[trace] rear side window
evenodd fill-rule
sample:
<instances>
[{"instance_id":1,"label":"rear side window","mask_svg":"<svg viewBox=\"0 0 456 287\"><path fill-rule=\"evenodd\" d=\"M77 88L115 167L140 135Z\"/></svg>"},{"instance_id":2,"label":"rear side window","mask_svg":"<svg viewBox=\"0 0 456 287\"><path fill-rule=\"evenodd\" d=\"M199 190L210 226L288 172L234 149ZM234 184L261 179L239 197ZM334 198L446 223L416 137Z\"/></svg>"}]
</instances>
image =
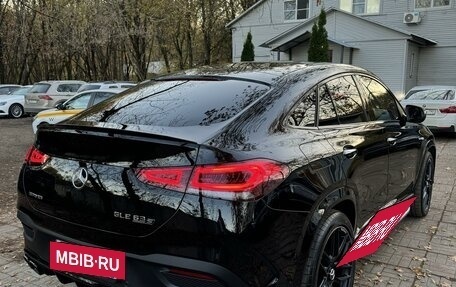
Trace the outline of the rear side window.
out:
<instances>
[{"instance_id":1,"label":"rear side window","mask_svg":"<svg viewBox=\"0 0 456 287\"><path fill-rule=\"evenodd\" d=\"M92 95L89 91L89 93L81 95L78 96L69 100L65 103L65 108L68 109L83 109L87 108L88 104Z\"/></svg>"},{"instance_id":2,"label":"rear side window","mask_svg":"<svg viewBox=\"0 0 456 287\"><path fill-rule=\"evenodd\" d=\"M115 95L114 93L98 92L94 94L93 105L97 104Z\"/></svg>"},{"instance_id":3,"label":"rear side window","mask_svg":"<svg viewBox=\"0 0 456 287\"><path fill-rule=\"evenodd\" d=\"M134 85L122 85L119 87L124 88L130 88L136 86Z\"/></svg>"},{"instance_id":4,"label":"rear side window","mask_svg":"<svg viewBox=\"0 0 456 287\"><path fill-rule=\"evenodd\" d=\"M335 106L337 115L339 119L340 124L345 124L362 122L366 121L363 105L359 92L353 79L351 76L345 76L330 81L326 84L328 92L330 94Z\"/></svg>"},{"instance_id":5,"label":"rear side window","mask_svg":"<svg viewBox=\"0 0 456 287\"><path fill-rule=\"evenodd\" d=\"M60 84L57 88L57 92L70 92L74 93L78 91L78 90L81 85L82 84Z\"/></svg>"},{"instance_id":6,"label":"rear side window","mask_svg":"<svg viewBox=\"0 0 456 287\"><path fill-rule=\"evenodd\" d=\"M338 125L340 123L339 122L334 104L330 93L326 87L326 85L322 85L319 89L319 119L318 126Z\"/></svg>"},{"instance_id":7,"label":"rear side window","mask_svg":"<svg viewBox=\"0 0 456 287\"><path fill-rule=\"evenodd\" d=\"M37 83L39 84L34 84L30 91L30 93L46 93L49 89L51 85L49 84Z\"/></svg>"},{"instance_id":8,"label":"rear side window","mask_svg":"<svg viewBox=\"0 0 456 287\"><path fill-rule=\"evenodd\" d=\"M452 90L448 90L444 89L446 90L420 90L412 91L407 94L406 99L415 100L454 100L455 98L455 92Z\"/></svg>"},{"instance_id":9,"label":"rear side window","mask_svg":"<svg viewBox=\"0 0 456 287\"><path fill-rule=\"evenodd\" d=\"M315 127L316 105L317 97L316 90L312 90L310 93L303 98L289 115L287 119L288 124L292 126L301 127Z\"/></svg>"},{"instance_id":10,"label":"rear side window","mask_svg":"<svg viewBox=\"0 0 456 287\"><path fill-rule=\"evenodd\" d=\"M242 110L265 93L270 87L259 83L235 80L217 81L193 80L182 80L152 81L145 84L139 89L110 98L75 118L74 120L110 122L122 124L178 127L200 125L208 125L225 121L236 115Z\"/></svg>"},{"instance_id":11,"label":"rear side window","mask_svg":"<svg viewBox=\"0 0 456 287\"><path fill-rule=\"evenodd\" d=\"M393 97L385 87L381 84L375 80L371 78L363 76L359 76L360 82L365 90L365 94L366 110L370 121L378 121L399 120L399 113L396 102Z\"/></svg>"}]
</instances>

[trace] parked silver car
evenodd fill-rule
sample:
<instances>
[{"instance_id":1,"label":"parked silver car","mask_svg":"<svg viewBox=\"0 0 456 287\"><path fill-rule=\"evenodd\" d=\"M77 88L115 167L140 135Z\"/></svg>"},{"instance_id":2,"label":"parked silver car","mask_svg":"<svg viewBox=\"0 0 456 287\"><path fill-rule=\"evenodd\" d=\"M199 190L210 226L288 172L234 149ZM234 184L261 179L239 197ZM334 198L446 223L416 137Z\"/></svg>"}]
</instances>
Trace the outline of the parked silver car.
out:
<instances>
[{"instance_id":1,"label":"parked silver car","mask_svg":"<svg viewBox=\"0 0 456 287\"><path fill-rule=\"evenodd\" d=\"M29 93L25 97L25 113L31 114L35 114L43 110L44 110L56 107L58 104L62 103L74 95L80 87L82 85L86 83L82 81L40 81L42 82L35 83Z\"/></svg>"}]
</instances>

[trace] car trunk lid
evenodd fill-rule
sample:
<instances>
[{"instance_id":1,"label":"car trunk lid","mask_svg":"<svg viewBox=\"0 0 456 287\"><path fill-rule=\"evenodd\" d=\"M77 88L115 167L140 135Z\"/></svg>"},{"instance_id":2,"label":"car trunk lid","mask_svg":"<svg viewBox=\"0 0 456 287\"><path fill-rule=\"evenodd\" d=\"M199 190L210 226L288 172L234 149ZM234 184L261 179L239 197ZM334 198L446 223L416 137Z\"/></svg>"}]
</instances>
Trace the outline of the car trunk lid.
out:
<instances>
[{"instance_id":1,"label":"car trunk lid","mask_svg":"<svg viewBox=\"0 0 456 287\"><path fill-rule=\"evenodd\" d=\"M181 203L185 190L177 191L168 189L164 186L152 186L141 181L137 172L139 168L152 167L186 166L191 169L195 164L199 145L194 143L159 135L144 134L116 129L105 129L86 127L55 126L42 128L38 131L35 148L50 157L44 164L37 166L25 166L23 184L29 201L33 208L48 215L71 223L105 231L133 236L146 236L165 224L175 215Z\"/></svg>"}]
</instances>

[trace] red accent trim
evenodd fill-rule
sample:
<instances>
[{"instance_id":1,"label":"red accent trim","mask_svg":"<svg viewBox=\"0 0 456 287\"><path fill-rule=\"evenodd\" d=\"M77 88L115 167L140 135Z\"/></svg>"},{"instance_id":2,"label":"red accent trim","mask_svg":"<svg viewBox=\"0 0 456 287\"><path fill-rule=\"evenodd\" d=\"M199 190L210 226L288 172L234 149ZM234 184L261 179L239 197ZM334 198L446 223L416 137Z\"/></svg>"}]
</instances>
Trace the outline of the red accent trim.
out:
<instances>
[{"instance_id":1,"label":"red accent trim","mask_svg":"<svg viewBox=\"0 0 456 287\"><path fill-rule=\"evenodd\" d=\"M210 281L216 281L218 280L214 277L210 275L196 272L188 270L174 268L170 268L168 272L176 275L188 277L193 278Z\"/></svg>"}]
</instances>

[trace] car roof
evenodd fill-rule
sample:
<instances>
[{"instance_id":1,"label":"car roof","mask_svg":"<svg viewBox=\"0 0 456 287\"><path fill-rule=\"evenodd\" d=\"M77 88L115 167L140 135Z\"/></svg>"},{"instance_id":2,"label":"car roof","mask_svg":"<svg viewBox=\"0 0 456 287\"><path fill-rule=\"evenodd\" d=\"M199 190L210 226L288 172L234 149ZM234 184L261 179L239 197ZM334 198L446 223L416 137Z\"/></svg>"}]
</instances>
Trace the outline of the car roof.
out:
<instances>
[{"instance_id":1,"label":"car roof","mask_svg":"<svg viewBox=\"0 0 456 287\"><path fill-rule=\"evenodd\" d=\"M21 85L13 84L0 84L0 87L23 87Z\"/></svg>"},{"instance_id":2,"label":"car roof","mask_svg":"<svg viewBox=\"0 0 456 287\"><path fill-rule=\"evenodd\" d=\"M87 82L84 84L89 85L97 84L101 85L118 84L131 84L135 85L135 83L134 82L124 81L104 81L100 82Z\"/></svg>"},{"instance_id":3,"label":"car roof","mask_svg":"<svg viewBox=\"0 0 456 287\"><path fill-rule=\"evenodd\" d=\"M123 91L127 90L127 88L110 88L106 89L96 89L83 91L78 93L77 95L86 93L99 92L108 92L119 93Z\"/></svg>"},{"instance_id":4,"label":"car roof","mask_svg":"<svg viewBox=\"0 0 456 287\"><path fill-rule=\"evenodd\" d=\"M278 80L290 74L304 74L313 73L328 74L328 70L331 69L331 74L334 74L334 70L337 70L336 73L351 72L370 73L366 70L358 67L344 64L322 63L302 63L280 62L269 62L265 63L257 62L250 62L246 63L236 63L227 65L215 66L207 66L176 73L171 75L161 76L152 80L215 80L224 78L239 79L260 82L266 84L271 85Z\"/></svg>"},{"instance_id":5,"label":"car roof","mask_svg":"<svg viewBox=\"0 0 456 287\"><path fill-rule=\"evenodd\" d=\"M69 84L73 83L77 84L81 83L84 84L87 82L76 80L53 80L49 81L40 81L34 84L58 84L65 83Z\"/></svg>"}]
</instances>

